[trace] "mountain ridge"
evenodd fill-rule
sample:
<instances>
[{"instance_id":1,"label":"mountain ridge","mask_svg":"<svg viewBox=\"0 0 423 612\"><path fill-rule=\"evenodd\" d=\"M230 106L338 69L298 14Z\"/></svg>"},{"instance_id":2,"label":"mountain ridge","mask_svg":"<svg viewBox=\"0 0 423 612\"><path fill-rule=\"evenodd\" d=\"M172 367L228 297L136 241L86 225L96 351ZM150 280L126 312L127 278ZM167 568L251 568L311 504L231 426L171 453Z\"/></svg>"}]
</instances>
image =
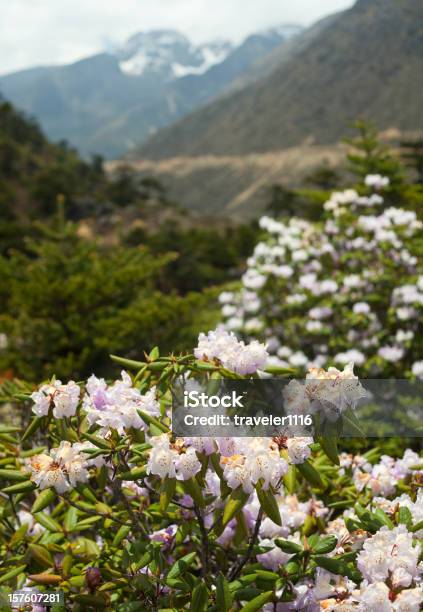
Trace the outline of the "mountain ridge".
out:
<instances>
[{"instance_id":1,"label":"mountain ridge","mask_svg":"<svg viewBox=\"0 0 423 612\"><path fill-rule=\"evenodd\" d=\"M274 151L308 142L323 144L336 142L348 133L349 126L358 118L373 120L381 130L392 128L406 130L422 128L423 80L417 76L423 73L423 39L420 25L423 21L423 3L417 3L412 0L360 0L353 7L339 14L323 28L321 32L266 77L210 103L152 137L138 152L141 157L152 159L164 159L177 156L243 154Z\"/></svg>"},{"instance_id":2,"label":"mountain ridge","mask_svg":"<svg viewBox=\"0 0 423 612\"><path fill-rule=\"evenodd\" d=\"M38 120L50 139L67 139L85 154L99 152L108 157L120 156L144 140L156 130L170 123L221 93L236 79L244 75L257 60L284 43L302 28L290 25L287 30L283 27L254 34L236 46L226 41L214 41L195 46L183 35L173 30L162 30L138 33L131 37L125 45L111 53L100 53L64 66L37 67L0 77L0 92L18 107Z\"/></svg>"}]
</instances>

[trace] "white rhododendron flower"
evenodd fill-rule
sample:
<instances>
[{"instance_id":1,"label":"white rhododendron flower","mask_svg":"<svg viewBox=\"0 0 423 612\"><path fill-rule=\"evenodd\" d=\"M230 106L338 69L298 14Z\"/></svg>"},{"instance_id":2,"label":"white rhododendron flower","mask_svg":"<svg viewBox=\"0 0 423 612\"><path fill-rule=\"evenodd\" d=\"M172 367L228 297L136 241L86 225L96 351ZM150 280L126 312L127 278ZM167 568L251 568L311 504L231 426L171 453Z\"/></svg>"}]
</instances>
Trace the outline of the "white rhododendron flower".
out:
<instances>
[{"instance_id":1,"label":"white rhododendron flower","mask_svg":"<svg viewBox=\"0 0 423 612\"><path fill-rule=\"evenodd\" d=\"M57 418L71 417L75 415L79 403L80 395L80 388L74 381L70 381L66 384L62 384L61 380L56 380L49 384L43 385L36 391L31 394L31 399L35 402L32 411L39 417L47 415L51 407L53 407L53 415Z\"/></svg>"},{"instance_id":2,"label":"white rhododendron flower","mask_svg":"<svg viewBox=\"0 0 423 612\"><path fill-rule=\"evenodd\" d=\"M360 456L350 457L347 462L341 458L341 464L352 468L353 472L353 481L358 491L362 491L365 487L376 497L381 495L388 496L394 492L396 486L400 480L410 475L413 467L418 466L421 461L418 455L408 448L401 459L394 459L385 455L382 456L379 462L372 466ZM423 472L414 469L414 473L419 474Z\"/></svg>"},{"instance_id":3,"label":"white rhododendron flower","mask_svg":"<svg viewBox=\"0 0 423 612\"><path fill-rule=\"evenodd\" d=\"M176 478L179 480L188 480L200 471L202 465L199 461L194 447L185 448L183 440L177 440L172 444L169 437L166 433L159 436L155 436L150 439L151 449L147 465L147 473L158 476L161 478Z\"/></svg>"},{"instance_id":4,"label":"white rhododendron flower","mask_svg":"<svg viewBox=\"0 0 423 612\"><path fill-rule=\"evenodd\" d=\"M351 349L345 352L337 354L334 358L334 361L346 365L352 363L359 365L363 365L365 362L365 355L360 351L356 349Z\"/></svg>"},{"instance_id":5,"label":"white rhododendron flower","mask_svg":"<svg viewBox=\"0 0 423 612\"><path fill-rule=\"evenodd\" d=\"M418 361L414 363L412 367L412 374L418 378L423 378L423 359L422 361Z\"/></svg>"},{"instance_id":6,"label":"white rhododendron flower","mask_svg":"<svg viewBox=\"0 0 423 612\"><path fill-rule=\"evenodd\" d=\"M389 178L383 176L379 174L370 174L365 177L365 185L372 188L379 189L385 188L385 187L389 186L390 182Z\"/></svg>"},{"instance_id":7,"label":"white rhododendron flower","mask_svg":"<svg viewBox=\"0 0 423 612\"><path fill-rule=\"evenodd\" d=\"M310 368L305 383L309 397L314 400L322 401L323 406L330 406L335 407L338 412L342 412L346 408L354 406L358 400L366 396L367 393L354 373L354 363L350 362L345 366L343 372L334 367L330 367L327 371L322 368Z\"/></svg>"},{"instance_id":8,"label":"white rhododendron flower","mask_svg":"<svg viewBox=\"0 0 423 612\"><path fill-rule=\"evenodd\" d=\"M175 463L177 452L170 447L170 441L167 434L162 435L153 437L150 441L152 448L150 452L147 468L147 473L160 476L162 479L167 477L176 478Z\"/></svg>"},{"instance_id":9,"label":"white rhododendron flower","mask_svg":"<svg viewBox=\"0 0 423 612\"><path fill-rule=\"evenodd\" d=\"M263 480L263 489L267 489L271 486L275 487L279 484L281 479L288 469L288 464L280 455L278 447L271 439L265 438L245 438L239 440L236 445L234 454L228 454L222 457L220 461L223 467L223 475L230 488L235 489L241 485L245 493L251 493L259 480Z\"/></svg>"},{"instance_id":10,"label":"white rhododendron flower","mask_svg":"<svg viewBox=\"0 0 423 612\"><path fill-rule=\"evenodd\" d=\"M401 359L404 355L404 351L402 348L393 346L383 346L378 351L378 355L384 359L389 362L395 362Z\"/></svg>"},{"instance_id":11,"label":"white rhododendron flower","mask_svg":"<svg viewBox=\"0 0 423 612\"><path fill-rule=\"evenodd\" d=\"M207 334L201 333L198 340L198 345L194 350L194 354L197 359L206 359L210 361L217 360L225 367L240 374L250 374L265 367L268 355L265 345L258 342L254 341L247 345L243 342L238 340L234 334L221 329L218 329Z\"/></svg>"},{"instance_id":12,"label":"white rhododendron flower","mask_svg":"<svg viewBox=\"0 0 423 612\"><path fill-rule=\"evenodd\" d=\"M148 427L139 414L138 410L145 411L148 415L156 417L160 415L160 407L157 401L155 387L151 388L145 395L141 395L140 391L133 386L131 378L126 372L122 371L120 380L115 381L112 385L107 385L104 379L99 379L93 375L88 380L86 387L87 391L83 400L83 407L86 412L90 425L96 424L100 426L103 433L107 433L110 429L116 429L121 435L127 427L144 430Z\"/></svg>"},{"instance_id":13,"label":"white rhododendron flower","mask_svg":"<svg viewBox=\"0 0 423 612\"><path fill-rule=\"evenodd\" d=\"M354 303L353 310L354 314L369 314L370 310L371 310L369 305L365 302L359 302L355 304Z\"/></svg>"},{"instance_id":14,"label":"white rhododendron flower","mask_svg":"<svg viewBox=\"0 0 423 612\"><path fill-rule=\"evenodd\" d=\"M409 587L422 571L418 567L418 561L421 548L418 543L413 543L413 534L408 531L406 525L400 525L392 529L384 525L375 535L364 542L363 547L357 558L357 566L364 578L371 582L383 582L389 578L395 587Z\"/></svg>"},{"instance_id":15,"label":"white rhododendron flower","mask_svg":"<svg viewBox=\"0 0 423 612\"><path fill-rule=\"evenodd\" d=\"M195 449L191 447L186 450L186 452L180 454L176 457L175 462L175 467L176 475L179 480L187 480L191 478L201 470L201 464L198 459Z\"/></svg>"},{"instance_id":16,"label":"white rhododendron flower","mask_svg":"<svg viewBox=\"0 0 423 612\"><path fill-rule=\"evenodd\" d=\"M392 604L392 608L394 612L418 612L421 610L421 606L423 602L423 589L420 585L420 587L412 589L406 589L401 591L395 598Z\"/></svg>"},{"instance_id":17,"label":"white rhododendron flower","mask_svg":"<svg viewBox=\"0 0 423 612\"><path fill-rule=\"evenodd\" d=\"M362 609L367 610L377 610L381 612L392 612L392 606L390 598L390 588L383 582L375 582L363 588L357 600L362 604Z\"/></svg>"},{"instance_id":18,"label":"white rhododendron flower","mask_svg":"<svg viewBox=\"0 0 423 612\"><path fill-rule=\"evenodd\" d=\"M28 460L27 465L31 473L31 480L36 483L40 489L54 487L58 493L63 493L69 490L79 482L86 482L88 478L88 464L84 455L69 442L62 441L59 447L51 450L49 455L45 454L35 455Z\"/></svg>"},{"instance_id":19,"label":"white rhododendron flower","mask_svg":"<svg viewBox=\"0 0 423 612\"><path fill-rule=\"evenodd\" d=\"M302 463L311 456L311 451L310 446L313 442L313 438L309 437L295 437L291 438L288 438L286 442L289 456L290 463L295 464L300 464Z\"/></svg>"}]
</instances>

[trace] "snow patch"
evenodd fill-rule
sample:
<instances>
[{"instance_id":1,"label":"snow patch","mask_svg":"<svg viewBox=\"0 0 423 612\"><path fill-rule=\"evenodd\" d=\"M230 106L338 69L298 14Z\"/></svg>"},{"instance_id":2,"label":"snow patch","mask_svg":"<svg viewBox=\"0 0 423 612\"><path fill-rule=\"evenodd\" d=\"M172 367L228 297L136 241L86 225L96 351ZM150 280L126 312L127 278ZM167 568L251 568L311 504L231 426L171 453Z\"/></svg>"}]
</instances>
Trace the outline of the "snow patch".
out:
<instances>
[{"instance_id":1,"label":"snow patch","mask_svg":"<svg viewBox=\"0 0 423 612\"><path fill-rule=\"evenodd\" d=\"M172 70L175 78L180 78L189 75L200 75L206 73L212 66L220 64L225 60L229 53L229 49L220 49L204 46L201 50L203 60L201 64L198 66L183 65L179 63L172 63Z\"/></svg>"},{"instance_id":2,"label":"snow patch","mask_svg":"<svg viewBox=\"0 0 423 612\"><path fill-rule=\"evenodd\" d=\"M126 74L134 76L139 76L143 74L150 63L150 59L146 53L140 50L139 52L127 60L119 62L119 66L121 71Z\"/></svg>"}]
</instances>

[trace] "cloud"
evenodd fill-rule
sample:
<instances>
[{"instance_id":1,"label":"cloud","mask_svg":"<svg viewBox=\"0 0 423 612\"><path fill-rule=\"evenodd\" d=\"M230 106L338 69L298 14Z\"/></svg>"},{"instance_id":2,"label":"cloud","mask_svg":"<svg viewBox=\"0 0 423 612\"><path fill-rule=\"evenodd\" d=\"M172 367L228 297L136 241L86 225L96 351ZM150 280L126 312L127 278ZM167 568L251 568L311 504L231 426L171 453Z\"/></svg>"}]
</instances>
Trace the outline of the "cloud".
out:
<instances>
[{"instance_id":1,"label":"cloud","mask_svg":"<svg viewBox=\"0 0 423 612\"><path fill-rule=\"evenodd\" d=\"M180 30L196 42L218 37L239 41L251 32L282 23L302 23L307 25L324 15L349 7L353 0L143 0L15 0L0 2L0 22L3 26L0 41L0 74L36 65L45 65L70 62L106 49L110 49L121 43L132 34L141 30L168 28Z\"/></svg>"}]
</instances>

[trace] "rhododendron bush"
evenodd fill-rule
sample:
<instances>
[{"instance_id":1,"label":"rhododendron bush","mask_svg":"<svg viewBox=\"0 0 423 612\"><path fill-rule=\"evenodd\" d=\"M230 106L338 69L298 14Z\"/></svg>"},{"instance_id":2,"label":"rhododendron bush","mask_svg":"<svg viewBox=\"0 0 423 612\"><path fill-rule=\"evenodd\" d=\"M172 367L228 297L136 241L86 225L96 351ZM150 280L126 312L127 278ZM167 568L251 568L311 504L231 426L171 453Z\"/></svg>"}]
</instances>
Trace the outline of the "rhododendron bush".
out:
<instances>
[{"instance_id":1,"label":"rhododendron bush","mask_svg":"<svg viewBox=\"0 0 423 612\"><path fill-rule=\"evenodd\" d=\"M33 414L26 430L4 425L0 429L0 583L3 595L19 588L57 588L65 592L67 609L154 610L270 610L419 610L423 601L422 578L423 497L420 488L423 481L423 463L417 452L408 449L391 458L376 447L363 454L333 453L333 445L308 438L175 438L170 429L171 386L177 377L202 381L224 377L238 379L265 375L268 351L260 342L244 343L228 332L220 330L201 336L193 355L161 357L156 349L141 363L114 358L126 368L116 382L92 376L85 382L50 380L33 391L22 384L10 394ZM310 370L306 382L317 393L320 383L352 380L355 395L360 384L350 364L343 370Z\"/></svg>"},{"instance_id":2,"label":"rhododendron bush","mask_svg":"<svg viewBox=\"0 0 423 612\"><path fill-rule=\"evenodd\" d=\"M284 429L271 437L177 437L172 430L172 394L178 380L201 388L224 381L266 384L271 377L299 376L284 387L284 400L299 410L321 401L329 390L331 407L354 422L363 389L361 378L423 379L423 299L422 224L414 209L393 199L393 180L373 169L362 173L362 184L327 196L322 221L260 219L263 237L249 260L240 287L221 293L222 326L200 335L192 353L162 355L156 347L140 362L112 356L123 370L116 381L93 375L83 381L51 378L35 386L18 380L0 384L0 399L22 417L22 425L0 424L0 609L7 608L7 595L18 589L62 590L68 610L232 612L280 612L297 611L417 612L423 608L423 460L419 441L423 431L417 423L413 439L344 439L328 415L328 427L320 434L290 435ZM418 417L417 409L394 396L395 409Z\"/></svg>"},{"instance_id":3,"label":"rhododendron bush","mask_svg":"<svg viewBox=\"0 0 423 612\"><path fill-rule=\"evenodd\" d=\"M220 296L225 327L248 338L258 338L266 341L274 365L302 371L312 366L344 365L353 360L362 375L374 377L393 376L398 378L423 377L423 274L421 241L423 225L414 211L392 206L384 201L384 192L389 186L389 178L376 174L366 176L361 187L332 193L324 205L324 220L316 224L294 217L284 222L267 217L260 219L260 225L266 233L248 261L248 268L242 279L242 289L234 292L225 291Z\"/></svg>"}]
</instances>

